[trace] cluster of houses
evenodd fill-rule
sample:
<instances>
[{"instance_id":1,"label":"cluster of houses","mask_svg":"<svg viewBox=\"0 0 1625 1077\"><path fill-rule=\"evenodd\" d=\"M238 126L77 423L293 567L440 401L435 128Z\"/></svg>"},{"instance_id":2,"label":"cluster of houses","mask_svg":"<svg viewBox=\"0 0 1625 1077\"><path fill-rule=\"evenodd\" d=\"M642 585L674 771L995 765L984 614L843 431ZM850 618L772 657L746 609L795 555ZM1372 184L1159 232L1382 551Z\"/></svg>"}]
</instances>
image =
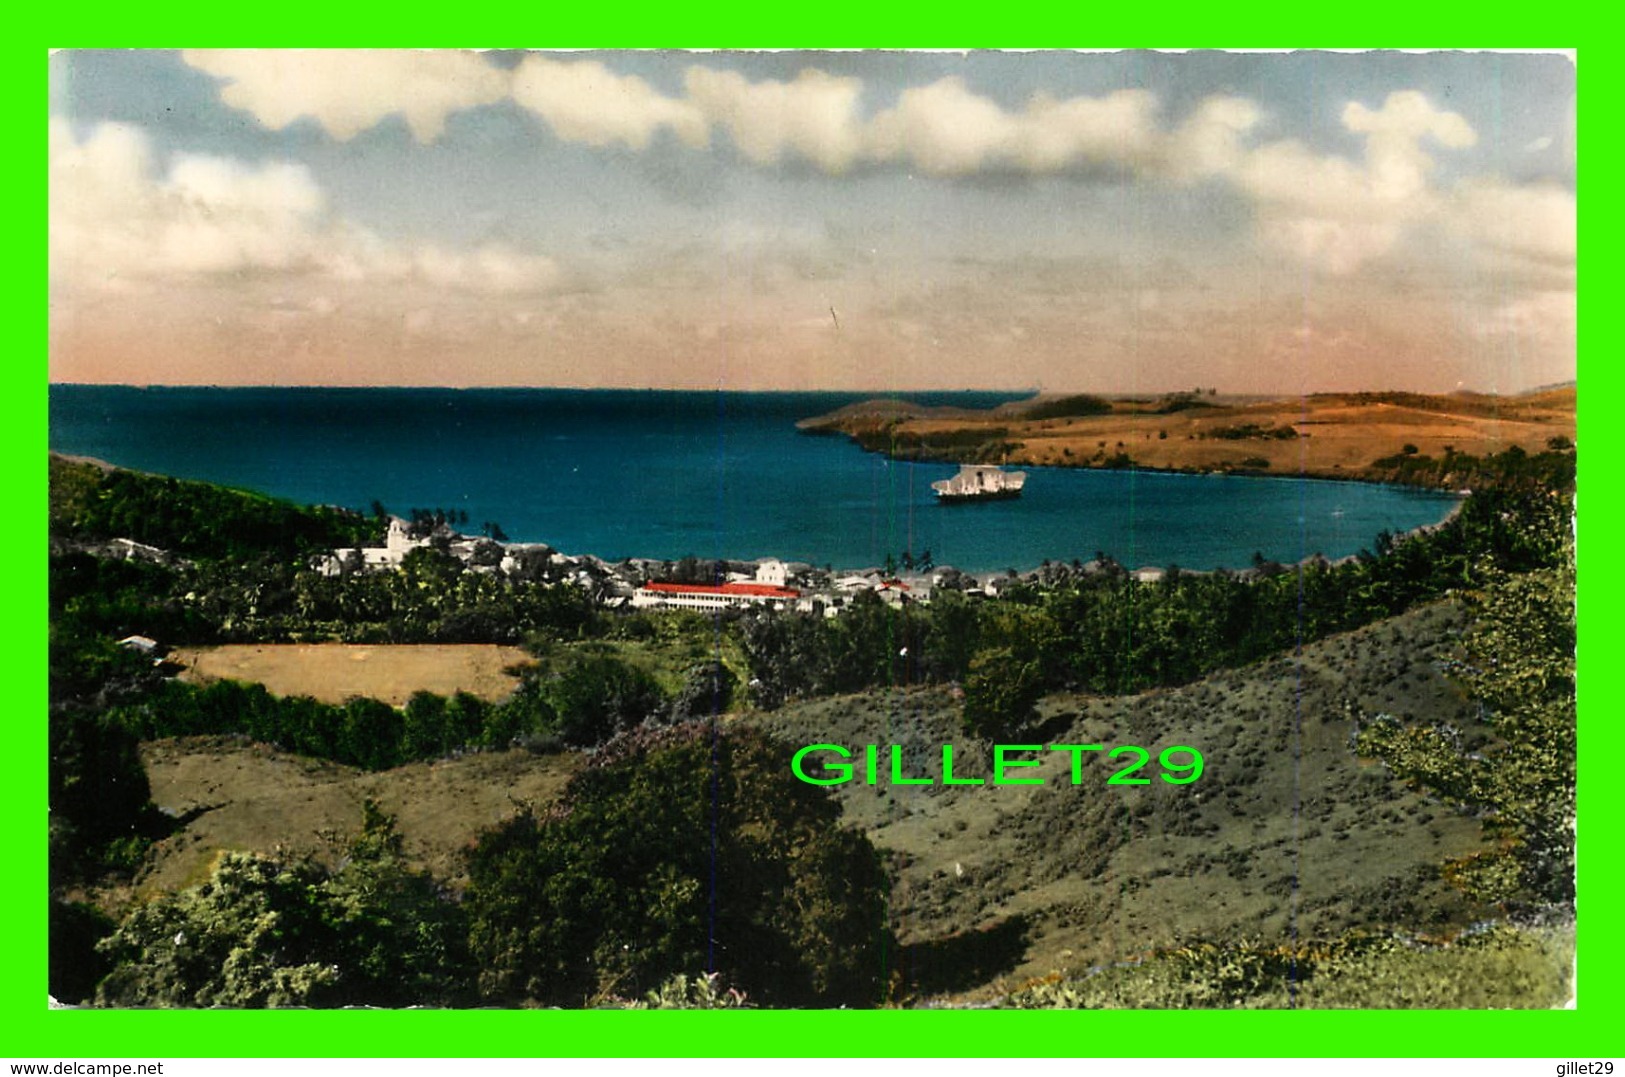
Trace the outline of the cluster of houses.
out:
<instances>
[{"instance_id":1,"label":"cluster of houses","mask_svg":"<svg viewBox=\"0 0 1625 1077\"><path fill-rule=\"evenodd\" d=\"M590 555L567 555L539 543L500 542L484 537L462 535L442 525L426 535L414 530L406 521L391 517L382 546L335 550L312 560L312 567L329 576L400 569L414 550L431 546L459 560L467 571L491 573L548 584L566 583L579 586L606 608L679 608L713 612L736 608L765 607L836 616L859 595L868 591L890 606L930 602L933 591L946 587L970 596L995 597L1012 585L1052 582L1056 572L1102 572L1100 563L1047 566L1024 575L1007 572L972 575L944 565L927 572L831 571L804 563L767 559L751 562L729 561L719 582L698 582L675 571L674 563L656 559L633 558L611 563ZM1164 577L1165 569L1146 567L1127 573L1141 583L1155 583Z\"/></svg>"},{"instance_id":2,"label":"cluster of houses","mask_svg":"<svg viewBox=\"0 0 1625 1077\"><path fill-rule=\"evenodd\" d=\"M603 605L613 608L679 608L710 611L757 606L837 616L861 592L871 592L890 605L929 601L932 588L957 572L950 568L902 577L877 570L840 574L775 559L728 563L729 570L718 583L675 582L668 561L635 558L613 564L589 555L571 556L534 543L496 543L489 539L465 536L443 529L432 535L415 534L405 521L391 517L383 546L339 549L313 559L312 567L328 576L401 569L413 550L433 546L461 561L467 570L502 574L551 583L570 583L583 587ZM998 578L986 581L996 589ZM969 590L979 589L979 580Z\"/></svg>"}]
</instances>

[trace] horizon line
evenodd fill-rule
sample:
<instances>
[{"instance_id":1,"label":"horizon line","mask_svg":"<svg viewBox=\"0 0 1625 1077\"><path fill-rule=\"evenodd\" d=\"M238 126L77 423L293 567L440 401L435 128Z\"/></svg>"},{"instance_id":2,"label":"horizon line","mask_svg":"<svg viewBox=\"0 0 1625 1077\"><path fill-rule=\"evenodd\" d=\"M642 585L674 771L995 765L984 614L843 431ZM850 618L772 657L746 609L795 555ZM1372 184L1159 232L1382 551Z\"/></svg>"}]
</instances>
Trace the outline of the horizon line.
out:
<instances>
[{"instance_id":1,"label":"horizon line","mask_svg":"<svg viewBox=\"0 0 1625 1077\"><path fill-rule=\"evenodd\" d=\"M1319 389L1307 391L1223 391L1216 387L1191 387L1155 390L1017 388L931 386L927 385L881 389L860 387L790 388L744 388L661 386L522 384L472 385L327 383L221 383L193 382L165 383L47 381L47 388L116 388L142 390L197 389L230 390L389 390L469 392L494 391L642 392L651 393L869 394L879 396L927 393L965 393L1014 395L1034 399L1086 395L1110 398L1137 397L1165 397L1191 393L1206 394L1209 388L1219 397L1262 397L1274 399L1350 394L1403 393L1444 397L1466 395L1494 397L1512 397L1577 388L1577 378L1510 391L1498 391L1460 388L1444 392L1390 386L1382 388Z\"/></svg>"}]
</instances>

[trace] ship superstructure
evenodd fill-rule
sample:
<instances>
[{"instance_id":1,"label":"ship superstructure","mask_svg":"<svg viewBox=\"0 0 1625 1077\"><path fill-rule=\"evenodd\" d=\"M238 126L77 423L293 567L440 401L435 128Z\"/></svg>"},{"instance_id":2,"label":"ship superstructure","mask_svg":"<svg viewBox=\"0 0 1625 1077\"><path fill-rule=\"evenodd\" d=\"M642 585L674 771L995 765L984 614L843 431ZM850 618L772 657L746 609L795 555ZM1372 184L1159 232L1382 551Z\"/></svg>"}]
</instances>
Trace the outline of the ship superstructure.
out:
<instances>
[{"instance_id":1,"label":"ship superstructure","mask_svg":"<svg viewBox=\"0 0 1625 1077\"><path fill-rule=\"evenodd\" d=\"M957 474L948 479L935 482L931 484L940 502L953 503L988 500L1012 499L1019 497L1026 479L1026 473L1022 471L1011 472L994 465L963 464Z\"/></svg>"}]
</instances>

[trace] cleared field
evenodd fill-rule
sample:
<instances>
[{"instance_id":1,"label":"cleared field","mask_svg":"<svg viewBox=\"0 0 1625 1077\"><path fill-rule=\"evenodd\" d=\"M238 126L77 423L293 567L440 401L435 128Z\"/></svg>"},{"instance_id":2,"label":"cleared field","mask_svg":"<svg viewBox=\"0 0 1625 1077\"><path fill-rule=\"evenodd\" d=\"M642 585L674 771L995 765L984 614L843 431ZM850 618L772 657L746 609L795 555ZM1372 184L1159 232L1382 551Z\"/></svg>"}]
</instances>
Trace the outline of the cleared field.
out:
<instances>
[{"instance_id":1,"label":"cleared field","mask_svg":"<svg viewBox=\"0 0 1625 1077\"><path fill-rule=\"evenodd\" d=\"M178 650L174 657L186 667L180 678L195 682L224 679L264 684L274 694L290 696L304 695L335 704L353 696L366 696L400 706L416 691L425 690L444 695L463 690L488 701L503 700L517 685L519 680L504 670L531 659L522 648L479 644L375 645L330 644L254 644Z\"/></svg>"}]
</instances>

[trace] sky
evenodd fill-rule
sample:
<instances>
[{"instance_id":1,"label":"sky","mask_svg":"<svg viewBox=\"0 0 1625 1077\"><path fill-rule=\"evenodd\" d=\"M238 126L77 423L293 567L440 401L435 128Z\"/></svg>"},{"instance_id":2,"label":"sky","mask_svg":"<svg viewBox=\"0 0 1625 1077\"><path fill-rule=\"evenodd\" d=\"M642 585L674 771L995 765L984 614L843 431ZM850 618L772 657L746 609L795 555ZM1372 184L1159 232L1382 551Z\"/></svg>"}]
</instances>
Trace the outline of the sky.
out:
<instances>
[{"instance_id":1,"label":"sky","mask_svg":"<svg viewBox=\"0 0 1625 1077\"><path fill-rule=\"evenodd\" d=\"M1138 393L1209 387L1234 394L1371 389L1516 392L1575 379L1576 268L1575 67L1568 54L1498 52L846 52L68 51L50 56L50 377L53 382L160 384L532 386L895 391L942 388Z\"/></svg>"}]
</instances>

